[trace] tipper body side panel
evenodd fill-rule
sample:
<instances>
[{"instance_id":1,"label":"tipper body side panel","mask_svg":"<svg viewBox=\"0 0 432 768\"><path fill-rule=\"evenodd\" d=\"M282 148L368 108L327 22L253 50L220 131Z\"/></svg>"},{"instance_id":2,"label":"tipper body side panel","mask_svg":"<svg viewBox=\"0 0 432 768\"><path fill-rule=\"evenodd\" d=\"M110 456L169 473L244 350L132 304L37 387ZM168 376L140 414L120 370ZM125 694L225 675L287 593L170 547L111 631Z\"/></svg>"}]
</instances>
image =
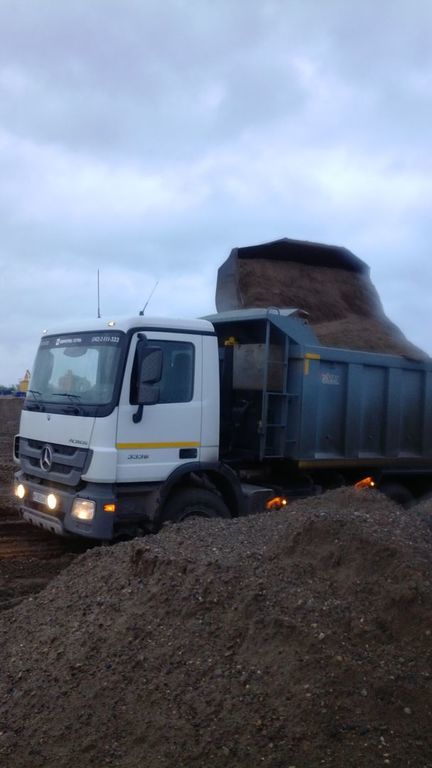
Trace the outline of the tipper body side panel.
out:
<instances>
[{"instance_id":1,"label":"tipper body side panel","mask_svg":"<svg viewBox=\"0 0 432 768\"><path fill-rule=\"evenodd\" d=\"M219 337L222 372L221 384L222 394L221 446L225 458L259 460L288 459L305 467L360 465L377 466L394 463L406 466L432 465L432 361L417 362L398 356L339 349L321 346L299 311L252 309L221 313L209 318L214 324Z\"/></svg>"},{"instance_id":2,"label":"tipper body side panel","mask_svg":"<svg viewBox=\"0 0 432 768\"><path fill-rule=\"evenodd\" d=\"M286 456L302 462L361 462L365 463L398 462L406 464L423 462L432 463L432 384L430 363L416 363L397 357L317 347L312 351L305 349L302 380L298 385L299 421L298 441L291 451L288 445Z\"/></svg>"}]
</instances>

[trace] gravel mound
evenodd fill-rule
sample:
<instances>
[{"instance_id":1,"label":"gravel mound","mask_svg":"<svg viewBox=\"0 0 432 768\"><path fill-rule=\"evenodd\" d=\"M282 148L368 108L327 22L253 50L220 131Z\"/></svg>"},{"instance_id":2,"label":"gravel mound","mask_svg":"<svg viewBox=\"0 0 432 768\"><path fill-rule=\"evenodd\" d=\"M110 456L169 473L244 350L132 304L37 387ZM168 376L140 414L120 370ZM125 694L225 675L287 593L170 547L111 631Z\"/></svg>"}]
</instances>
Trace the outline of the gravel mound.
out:
<instances>
[{"instance_id":1,"label":"gravel mound","mask_svg":"<svg viewBox=\"0 0 432 768\"><path fill-rule=\"evenodd\" d=\"M341 268L306 264L293 261L280 261L259 258L251 259L238 258L236 275L238 307L296 307L309 312L309 321L319 340L323 345L402 355L419 360L428 359L427 354L408 341L399 328L386 317L377 291L370 278L368 268L363 272L355 272Z\"/></svg>"},{"instance_id":2,"label":"gravel mound","mask_svg":"<svg viewBox=\"0 0 432 768\"><path fill-rule=\"evenodd\" d=\"M402 510L376 492L342 489L291 504L285 511L229 521L191 520L182 525L167 526L156 536L87 552L60 574L45 590L0 617L0 639L3 652L0 676L0 764L20 768L102 767L136 768L270 766L274 768L328 766L432 766L431 708L432 704L431 623L432 532L420 516Z\"/></svg>"}]
</instances>

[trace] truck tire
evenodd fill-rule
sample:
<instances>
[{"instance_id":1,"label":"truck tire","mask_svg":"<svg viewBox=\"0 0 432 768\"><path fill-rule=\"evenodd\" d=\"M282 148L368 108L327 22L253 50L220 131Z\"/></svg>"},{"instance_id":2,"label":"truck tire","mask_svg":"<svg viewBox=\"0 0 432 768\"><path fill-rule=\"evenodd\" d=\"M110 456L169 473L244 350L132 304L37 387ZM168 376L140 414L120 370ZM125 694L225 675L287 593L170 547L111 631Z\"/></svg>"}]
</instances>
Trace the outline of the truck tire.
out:
<instances>
[{"instance_id":1,"label":"truck tire","mask_svg":"<svg viewBox=\"0 0 432 768\"><path fill-rule=\"evenodd\" d=\"M413 504L414 498L412 494L405 485L398 483L387 482L389 483L383 483L379 488L380 491L394 502L406 508Z\"/></svg>"},{"instance_id":2,"label":"truck tire","mask_svg":"<svg viewBox=\"0 0 432 768\"><path fill-rule=\"evenodd\" d=\"M186 519L194 517L209 518L230 518L231 516L228 508L222 498L209 490L200 488L186 488L176 492L174 492L168 500L162 512L162 522L181 522Z\"/></svg>"}]
</instances>

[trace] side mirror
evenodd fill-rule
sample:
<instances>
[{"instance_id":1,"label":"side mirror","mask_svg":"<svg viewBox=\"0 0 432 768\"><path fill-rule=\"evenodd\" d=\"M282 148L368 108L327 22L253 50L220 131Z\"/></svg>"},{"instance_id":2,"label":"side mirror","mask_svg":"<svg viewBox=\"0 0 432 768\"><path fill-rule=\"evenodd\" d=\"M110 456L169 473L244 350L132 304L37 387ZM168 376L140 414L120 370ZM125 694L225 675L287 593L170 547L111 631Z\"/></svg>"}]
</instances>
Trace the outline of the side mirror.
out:
<instances>
[{"instance_id":1,"label":"side mirror","mask_svg":"<svg viewBox=\"0 0 432 768\"><path fill-rule=\"evenodd\" d=\"M161 381L163 364L163 353L161 348L149 346L147 341L139 341L136 348L138 377L137 386L137 393L138 411L132 416L135 423L141 422L143 406L156 404L159 400L159 387L153 386Z\"/></svg>"},{"instance_id":2,"label":"side mirror","mask_svg":"<svg viewBox=\"0 0 432 768\"><path fill-rule=\"evenodd\" d=\"M138 386L138 394L137 399L139 405L152 405L156 404L159 400L159 388L146 383L140 382Z\"/></svg>"},{"instance_id":3,"label":"side mirror","mask_svg":"<svg viewBox=\"0 0 432 768\"><path fill-rule=\"evenodd\" d=\"M148 346L139 342L137 346L138 364L138 403L149 404L154 404L159 399L154 397L155 394L159 395L159 390L152 385L159 383L162 376L163 354L161 348Z\"/></svg>"}]
</instances>

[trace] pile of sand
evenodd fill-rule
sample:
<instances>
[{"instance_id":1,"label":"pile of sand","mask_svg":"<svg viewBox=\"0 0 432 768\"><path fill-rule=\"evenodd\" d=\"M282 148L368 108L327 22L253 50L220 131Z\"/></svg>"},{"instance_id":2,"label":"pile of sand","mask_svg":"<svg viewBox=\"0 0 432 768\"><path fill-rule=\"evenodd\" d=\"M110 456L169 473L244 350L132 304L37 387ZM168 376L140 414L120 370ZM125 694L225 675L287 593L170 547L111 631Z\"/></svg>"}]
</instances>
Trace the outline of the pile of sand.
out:
<instances>
[{"instance_id":1,"label":"pile of sand","mask_svg":"<svg viewBox=\"0 0 432 768\"><path fill-rule=\"evenodd\" d=\"M321 343L325 345L402 355L415 359L427 359L427 354L409 342L395 324L386 317L378 294L370 278L368 266L344 249L316 246L319 255L309 256L314 244L283 240L261 246L265 258L248 255L259 248L234 249L229 259L221 268L218 283L216 301L219 311L226 309L274 306L284 308L295 307L309 312L309 322ZM325 266L325 260L331 261L332 249L340 260L336 266Z\"/></svg>"},{"instance_id":2,"label":"pile of sand","mask_svg":"<svg viewBox=\"0 0 432 768\"><path fill-rule=\"evenodd\" d=\"M431 665L432 533L421 516L401 510L376 492L344 489L292 504L286 511L229 521L191 520L181 526L168 526L157 536L87 552L40 594L0 616L0 764L20 768L67 768L71 767L162 768L229 768L258 766L310 768L396 766L431 766L432 669Z\"/></svg>"}]
</instances>

